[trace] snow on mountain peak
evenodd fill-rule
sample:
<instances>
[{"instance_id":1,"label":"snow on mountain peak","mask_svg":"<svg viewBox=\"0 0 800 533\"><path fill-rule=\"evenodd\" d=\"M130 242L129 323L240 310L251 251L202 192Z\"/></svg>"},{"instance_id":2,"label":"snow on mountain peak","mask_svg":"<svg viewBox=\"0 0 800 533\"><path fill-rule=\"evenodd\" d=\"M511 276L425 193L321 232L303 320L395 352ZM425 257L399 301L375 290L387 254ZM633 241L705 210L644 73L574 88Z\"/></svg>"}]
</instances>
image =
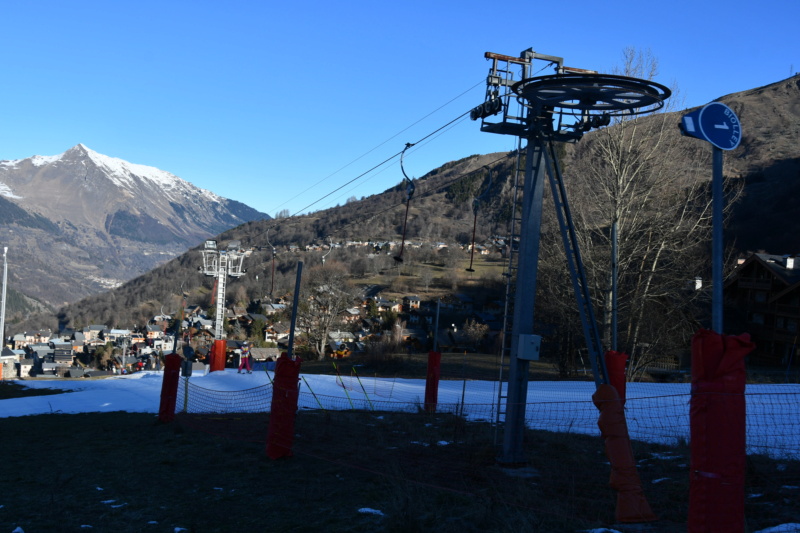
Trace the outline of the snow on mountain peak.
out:
<instances>
[{"instance_id":1,"label":"snow on mountain peak","mask_svg":"<svg viewBox=\"0 0 800 533\"><path fill-rule=\"evenodd\" d=\"M67 151L61 156L69 154L75 156L88 158L98 166L106 170L108 177L118 186L128 188L133 187L138 179L154 185L164 192L172 190L176 192L192 189L199 192L204 196L214 201L219 201L220 197L213 193L195 186L175 175L151 166L131 163L125 160L100 154L81 143Z\"/></svg>"},{"instance_id":2,"label":"snow on mountain peak","mask_svg":"<svg viewBox=\"0 0 800 533\"><path fill-rule=\"evenodd\" d=\"M101 154L80 143L63 153L52 156L35 155L27 159L2 161L0 166L7 167L15 167L23 161L30 161L33 166L40 167L64 160L82 161L89 160L104 170L104 174L117 186L130 190L135 190L143 185L155 188L179 201L187 194L198 194L214 202L219 202L223 198L212 192L198 187L186 181L175 175L151 166L131 163L125 160ZM4 189L0 186L0 196L15 197L13 193L8 187Z\"/></svg>"}]
</instances>

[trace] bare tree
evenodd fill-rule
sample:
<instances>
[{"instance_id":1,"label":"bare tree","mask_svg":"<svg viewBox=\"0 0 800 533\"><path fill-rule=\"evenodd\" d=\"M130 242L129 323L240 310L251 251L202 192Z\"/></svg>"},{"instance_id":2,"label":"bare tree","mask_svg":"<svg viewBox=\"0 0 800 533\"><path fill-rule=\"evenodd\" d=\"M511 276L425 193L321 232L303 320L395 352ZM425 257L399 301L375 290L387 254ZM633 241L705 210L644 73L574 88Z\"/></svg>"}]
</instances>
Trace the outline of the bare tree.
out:
<instances>
[{"instance_id":1,"label":"bare tree","mask_svg":"<svg viewBox=\"0 0 800 533\"><path fill-rule=\"evenodd\" d=\"M489 332L489 326L472 319L468 319L463 326L463 330L475 349L478 349L481 343Z\"/></svg>"},{"instance_id":2,"label":"bare tree","mask_svg":"<svg viewBox=\"0 0 800 533\"><path fill-rule=\"evenodd\" d=\"M342 312L353 305L354 294L349 282L350 276L346 266L338 262L329 262L324 265L310 268L303 282L302 298L298 310L298 317L299 325L305 336L320 360L324 358L329 333L338 326L344 328L342 320Z\"/></svg>"},{"instance_id":3,"label":"bare tree","mask_svg":"<svg viewBox=\"0 0 800 533\"><path fill-rule=\"evenodd\" d=\"M619 347L632 355L629 374L636 374L656 358L688 346L689 336L695 328L696 302L701 293L688 288L687 282L706 270L706 246L710 238L711 205L707 182L708 155L695 143L688 143L680 137L675 114L669 113L680 105L673 87L673 97L661 111L650 115L616 117L609 126L587 135L575 148L573 161L568 164L576 223L583 258L603 320L605 343L608 348L612 337L611 265L616 260L618 267L618 314ZM652 80L658 73L658 62L651 52L625 49L623 66L617 74ZM616 240L618 252L615 258L612 254L612 238Z\"/></svg>"}]
</instances>

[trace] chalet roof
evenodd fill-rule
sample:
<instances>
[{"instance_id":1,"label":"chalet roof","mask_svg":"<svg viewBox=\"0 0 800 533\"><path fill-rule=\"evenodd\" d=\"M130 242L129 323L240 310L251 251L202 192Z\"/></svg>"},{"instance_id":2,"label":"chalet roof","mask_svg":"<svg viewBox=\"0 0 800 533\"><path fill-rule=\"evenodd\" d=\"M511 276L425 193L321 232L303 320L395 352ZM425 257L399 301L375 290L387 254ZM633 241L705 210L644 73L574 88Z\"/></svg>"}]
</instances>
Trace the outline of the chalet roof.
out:
<instances>
[{"instance_id":1,"label":"chalet roof","mask_svg":"<svg viewBox=\"0 0 800 533\"><path fill-rule=\"evenodd\" d=\"M404 337L415 338L419 340L423 340L427 338L427 333L424 329L418 328L407 328L402 330L402 336Z\"/></svg>"},{"instance_id":2,"label":"chalet roof","mask_svg":"<svg viewBox=\"0 0 800 533\"><path fill-rule=\"evenodd\" d=\"M288 333L290 329L290 326L281 322L276 322L270 326L271 329L277 333Z\"/></svg>"},{"instance_id":3,"label":"chalet roof","mask_svg":"<svg viewBox=\"0 0 800 533\"><path fill-rule=\"evenodd\" d=\"M280 350L277 348L251 348L250 352L253 359L258 360L265 360L269 357L278 357L280 354Z\"/></svg>"},{"instance_id":4,"label":"chalet roof","mask_svg":"<svg viewBox=\"0 0 800 533\"><path fill-rule=\"evenodd\" d=\"M736 282L745 270L755 263L772 275L774 279L788 287L800 282L800 258L762 253L753 253L739 266L729 278L725 285L728 286Z\"/></svg>"},{"instance_id":5,"label":"chalet roof","mask_svg":"<svg viewBox=\"0 0 800 533\"><path fill-rule=\"evenodd\" d=\"M337 341L343 341L354 340L355 336L351 333L346 331L333 331L328 333L328 337L332 340Z\"/></svg>"}]
</instances>

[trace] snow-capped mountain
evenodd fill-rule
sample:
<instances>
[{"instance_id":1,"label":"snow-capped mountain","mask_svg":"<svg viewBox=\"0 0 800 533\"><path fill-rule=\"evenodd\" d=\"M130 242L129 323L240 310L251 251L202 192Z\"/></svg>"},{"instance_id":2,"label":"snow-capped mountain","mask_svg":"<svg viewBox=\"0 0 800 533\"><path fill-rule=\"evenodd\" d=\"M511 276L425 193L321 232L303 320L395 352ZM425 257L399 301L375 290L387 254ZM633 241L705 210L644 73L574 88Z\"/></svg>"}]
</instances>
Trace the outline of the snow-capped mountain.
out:
<instances>
[{"instance_id":1,"label":"snow-capped mountain","mask_svg":"<svg viewBox=\"0 0 800 533\"><path fill-rule=\"evenodd\" d=\"M70 302L119 282L125 281L183 252L206 239L245 222L270 217L245 205L200 188L166 171L103 155L79 144L63 153L53 156L36 155L25 159L0 161L0 241L10 248L10 255L19 266L21 260L28 269L10 269L25 286L16 285L16 289L54 305Z\"/></svg>"}]
</instances>

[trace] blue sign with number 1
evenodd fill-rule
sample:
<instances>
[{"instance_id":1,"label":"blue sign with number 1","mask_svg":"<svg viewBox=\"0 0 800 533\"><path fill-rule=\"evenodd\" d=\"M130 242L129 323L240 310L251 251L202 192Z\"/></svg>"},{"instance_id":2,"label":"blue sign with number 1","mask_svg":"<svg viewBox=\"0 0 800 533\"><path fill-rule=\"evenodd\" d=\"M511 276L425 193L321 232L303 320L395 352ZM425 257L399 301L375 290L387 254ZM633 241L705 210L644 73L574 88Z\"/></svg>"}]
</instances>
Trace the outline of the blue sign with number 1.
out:
<instances>
[{"instance_id":1,"label":"blue sign with number 1","mask_svg":"<svg viewBox=\"0 0 800 533\"><path fill-rule=\"evenodd\" d=\"M682 116L680 127L682 134L704 140L723 150L733 150L738 146L741 140L741 127L740 122L735 112L725 105L719 102L712 102L695 111Z\"/></svg>"}]
</instances>

